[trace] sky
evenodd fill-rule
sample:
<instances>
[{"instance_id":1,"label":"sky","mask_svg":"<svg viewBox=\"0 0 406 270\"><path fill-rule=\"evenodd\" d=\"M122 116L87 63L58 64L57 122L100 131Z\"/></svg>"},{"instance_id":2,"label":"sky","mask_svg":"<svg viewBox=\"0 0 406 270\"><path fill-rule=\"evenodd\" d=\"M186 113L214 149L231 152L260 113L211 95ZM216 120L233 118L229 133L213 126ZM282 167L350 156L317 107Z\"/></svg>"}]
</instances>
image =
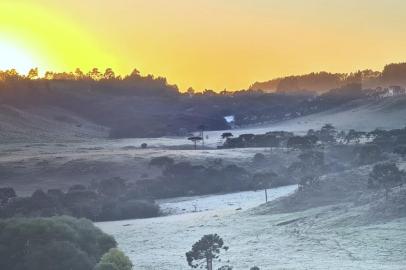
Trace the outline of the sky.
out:
<instances>
[{"instance_id":1,"label":"sky","mask_svg":"<svg viewBox=\"0 0 406 270\"><path fill-rule=\"evenodd\" d=\"M31 67L37 67L41 70L69 71L78 67L86 71L93 67L104 69L111 66L119 74L128 74L136 67L141 73L166 77L171 84L177 84L182 91L192 86L195 90L212 89L219 91L244 89L256 81L263 81L282 76L307 73L315 71L348 72L369 68L380 71L386 63L406 61L406 24L404 20L406 1L402 0L203 0L73 0L66 1L46 0L0 0L0 69L14 68L24 73Z\"/></svg>"}]
</instances>

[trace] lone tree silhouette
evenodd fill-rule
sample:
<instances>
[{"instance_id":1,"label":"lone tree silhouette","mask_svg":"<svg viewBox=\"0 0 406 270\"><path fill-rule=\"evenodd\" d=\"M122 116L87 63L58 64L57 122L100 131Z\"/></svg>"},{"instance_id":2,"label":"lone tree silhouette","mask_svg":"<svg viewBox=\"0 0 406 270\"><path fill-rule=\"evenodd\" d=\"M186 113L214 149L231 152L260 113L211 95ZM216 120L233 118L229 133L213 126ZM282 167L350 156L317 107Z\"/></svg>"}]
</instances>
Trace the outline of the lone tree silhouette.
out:
<instances>
[{"instance_id":1,"label":"lone tree silhouette","mask_svg":"<svg viewBox=\"0 0 406 270\"><path fill-rule=\"evenodd\" d=\"M189 266L193 268L199 268L203 269L204 267L208 270L213 270L213 261L219 258L220 253L221 249L228 250L228 246L225 246L222 238L216 234L208 234L210 235L205 235L197 242L193 245L191 250L186 253L186 258Z\"/></svg>"},{"instance_id":2,"label":"lone tree silhouette","mask_svg":"<svg viewBox=\"0 0 406 270\"><path fill-rule=\"evenodd\" d=\"M197 147L197 142L203 140L203 138L198 136L192 136L194 137L189 137L188 140L192 141L194 144L194 148L196 151Z\"/></svg>"},{"instance_id":3,"label":"lone tree silhouette","mask_svg":"<svg viewBox=\"0 0 406 270\"><path fill-rule=\"evenodd\" d=\"M229 137L233 137L233 134L229 132L224 132L226 133L222 133L221 137L223 138L221 139L228 139Z\"/></svg>"}]
</instances>

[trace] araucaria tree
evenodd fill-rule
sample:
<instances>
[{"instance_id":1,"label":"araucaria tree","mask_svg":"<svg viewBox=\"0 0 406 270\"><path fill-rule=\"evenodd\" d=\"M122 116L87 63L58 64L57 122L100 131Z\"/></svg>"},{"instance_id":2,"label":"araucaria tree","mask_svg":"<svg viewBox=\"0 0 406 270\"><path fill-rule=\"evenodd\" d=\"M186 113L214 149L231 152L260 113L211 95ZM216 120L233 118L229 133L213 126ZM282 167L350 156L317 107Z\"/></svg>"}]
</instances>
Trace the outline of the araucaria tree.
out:
<instances>
[{"instance_id":1,"label":"araucaria tree","mask_svg":"<svg viewBox=\"0 0 406 270\"><path fill-rule=\"evenodd\" d=\"M194 148L196 151L197 147L197 142L203 140L203 138L198 136L192 136L194 137L189 137L188 140L192 141L194 144Z\"/></svg>"},{"instance_id":2,"label":"araucaria tree","mask_svg":"<svg viewBox=\"0 0 406 270\"><path fill-rule=\"evenodd\" d=\"M221 250L228 250L228 246L225 246L222 238L216 234L210 234L204 236L197 242L193 245L191 250L186 253L186 258L189 266L193 268L204 268L204 267L208 270L213 270L213 260L218 260Z\"/></svg>"}]
</instances>

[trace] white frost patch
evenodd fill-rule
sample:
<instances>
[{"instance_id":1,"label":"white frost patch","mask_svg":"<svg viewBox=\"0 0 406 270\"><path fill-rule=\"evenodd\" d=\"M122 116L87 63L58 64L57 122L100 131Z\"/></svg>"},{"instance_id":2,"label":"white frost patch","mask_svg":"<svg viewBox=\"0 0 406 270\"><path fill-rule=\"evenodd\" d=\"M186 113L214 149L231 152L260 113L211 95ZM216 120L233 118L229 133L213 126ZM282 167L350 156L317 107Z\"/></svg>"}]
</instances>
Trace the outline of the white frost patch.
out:
<instances>
[{"instance_id":1,"label":"white frost patch","mask_svg":"<svg viewBox=\"0 0 406 270\"><path fill-rule=\"evenodd\" d=\"M237 209L241 210L257 206L261 204L265 203L265 193L263 189L258 191L250 191L216 195L199 196L189 197L183 197L172 199L159 200L158 202L165 213L177 214L195 212L230 209ZM272 200L292 193L297 189L297 185L277 188L267 190L268 196L268 200Z\"/></svg>"}]
</instances>

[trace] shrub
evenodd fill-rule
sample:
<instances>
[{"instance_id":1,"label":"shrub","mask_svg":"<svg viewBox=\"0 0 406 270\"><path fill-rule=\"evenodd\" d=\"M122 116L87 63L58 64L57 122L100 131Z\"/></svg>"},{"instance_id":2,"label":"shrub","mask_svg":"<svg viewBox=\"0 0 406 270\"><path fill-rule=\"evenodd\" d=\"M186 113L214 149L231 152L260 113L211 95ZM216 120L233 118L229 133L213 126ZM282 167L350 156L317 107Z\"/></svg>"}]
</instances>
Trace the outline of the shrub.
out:
<instances>
[{"instance_id":1,"label":"shrub","mask_svg":"<svg viewBox=\"0 0 406 270\"><path fill-rule=\"evenodd\" d=\"M120 219L141 218L155 217L159 215L160 211L159 206L156 204L152 202L144 200L128 200L130 201L126 201L119 203L119 207L121 215L120 214Z\"/></svg>"},{"instance_id":2,"label":"shrub","mask_svg":"<svg viewBox=\"0 0 406 270\"><path fill-rule=\"evenodd\" d=\"M162 156L160 157L156 157L151 159L149 163L150 166L165 167L170 166L174 164L174 159L171 158L166 156Z\"/></svg>"},{"instance_id":3,"label":"shrub","mask_svg":"<svg viewBox=\"0 0 406 270\"><path fill-rule=\"evenodd\" d=\"M0 205L3 204L7 203L9 200L10 199L16 197L16 194L13 188L5 187L7 188L0 188Z\"/></svg>"},{"instance_id":4,"label":"shrub","mask_svg":"<svg viewBox=\"0 0 406 270\"><path fill-rule=\"evenodd\" d=\"M126 181L123 179L119 177L112 177L114 178L104 179L102 180L96 184L96 189L99 194L109 197L116 197L123 193L126 189Z\"/></svg>"},{"instance_id":5,"label":"shrub","mask_svg":"<svg viewBox=\"0 0 406 270\"><path fill-rule=\"evenodd\" d=\"M385 197L388 198L390 189L394 187L402 184L404 172L400 171L398 167L397 167L395 163L382 163L374 166L372 171L369 176L368 185L371 188L381 188L385 189Z\"/></svg>"},{"instance_id":6,"label":"shrub","mask_svg":"<svg viewBox=\"0 0 406 270\"><path fill-rule=\"evenodd\" d=\"M398 146L394 149L394 153L399 155L403 157L405 157L406 155L406 145L400 145Z\"/></svg>"},{"instance_id":7,"label":"shrub","mask_svg":"<svg viewBox=\"0 0 406 270\"><path fill-rule=\"evenodd\" d=\"M378 146L374 144L366 144L368 145L363 145L359 147L358 147L354 150L354 154L355 160L358 164L362 165L374 163L382 159L382 152L379 146Z\"/></svg>"},{"instance_id":8,"label":"shrub","mask_svg":"<svg viewBox=\"0 0 406 270\"><path fill-rule=\"evenodd\" d=\"M256 153L253 158L253 163L256 164L261 164L265 162L266 160L266 158L264 154L260 153Z\"/></svg>"},{"instance_id":9,"label":"shrub","mask_svg":"<svg viewBox=\"0 0 406 270\"><path fill-rule=\"evenodd\" d=\"M113 248L103 255L99 263L96 265L95 270L131 270L133 267L132 263L128 257L121 251L116 248Z\"/></svg>"}]
</instances>

